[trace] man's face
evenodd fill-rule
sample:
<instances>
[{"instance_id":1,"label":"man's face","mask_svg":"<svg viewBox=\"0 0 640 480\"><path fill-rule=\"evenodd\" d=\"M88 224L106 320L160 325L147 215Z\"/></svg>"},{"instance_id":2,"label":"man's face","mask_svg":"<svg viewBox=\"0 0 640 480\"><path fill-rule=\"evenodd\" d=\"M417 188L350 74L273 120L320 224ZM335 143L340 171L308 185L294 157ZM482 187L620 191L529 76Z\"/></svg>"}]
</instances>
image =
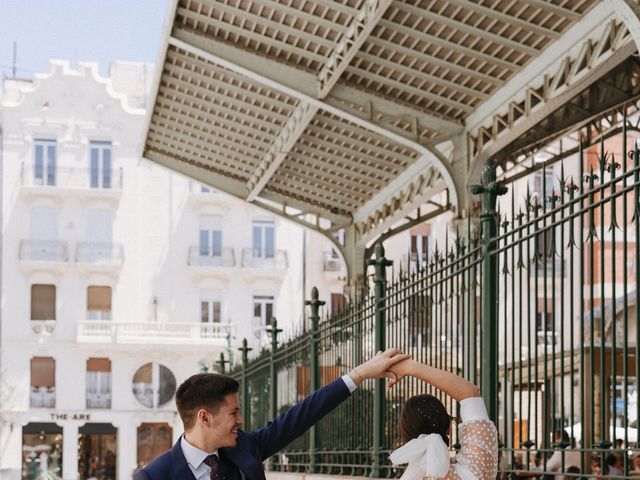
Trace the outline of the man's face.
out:
<instances>
[{"instance_id":1,"label":"man's face","mask_svg":"<svg viewBox=\"0 0 640 480\"><path fill-rule=\"evenodd\" d=\"M227 394L224 402L215 413L210 413L211 419L208 434L210 440L220 447L235 447L237 442L238 428L245 422L240 413L239 397L237 393Z\"/></svg>"}]
</instances>

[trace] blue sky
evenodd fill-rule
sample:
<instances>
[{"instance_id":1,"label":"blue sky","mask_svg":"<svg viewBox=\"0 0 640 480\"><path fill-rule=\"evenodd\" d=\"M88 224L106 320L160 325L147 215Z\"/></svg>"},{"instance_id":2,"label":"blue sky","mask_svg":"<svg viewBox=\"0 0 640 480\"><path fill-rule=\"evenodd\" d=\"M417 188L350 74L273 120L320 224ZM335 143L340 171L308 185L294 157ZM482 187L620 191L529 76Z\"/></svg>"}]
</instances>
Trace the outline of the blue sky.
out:
<instances>
[{"instance_id":1,"label":"blue sky","mask_svg":"<svg viewBox=\"0 0 640 480\"><path fill-rule=\"evenodd\" d=\"M116 60L155 62L160 45L163 27L169 0L0 0L0 73L10 77L13 53L13 42L17 41L17 76L31 78L34 73L46 72L49 59L67 59L74 65L78 61L95 61L99 63L101 74L107 74L109 61Z\"/></svg>"}]
</instances>

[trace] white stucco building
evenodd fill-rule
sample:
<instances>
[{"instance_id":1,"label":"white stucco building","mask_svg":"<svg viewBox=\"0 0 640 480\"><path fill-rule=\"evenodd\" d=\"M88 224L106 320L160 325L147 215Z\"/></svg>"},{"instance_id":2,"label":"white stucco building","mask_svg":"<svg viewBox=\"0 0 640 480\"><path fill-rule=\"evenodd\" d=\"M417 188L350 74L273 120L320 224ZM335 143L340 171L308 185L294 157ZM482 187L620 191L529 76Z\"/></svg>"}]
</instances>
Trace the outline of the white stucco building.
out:
<instances>
[{"instance_id":1,"label":"white stucco building","mask_svg":"<svg viewBox=\"0 0 640 480\"><path fill-rule=\"evenodd\" d=\"M96 64L80 64L72 70L66 62L51 62L49 72L30 81L5 79L2 100L2 303L0 383L0 479L35 479L45 472L67 479L129 478L136 467L168 448L183 431L172 399L177 385L194 373L215 368L221 353L236 356L243 337L257 350L272 315L286 328L302 321L304 292L317 284L325 300L342 291L344 273L330 254L330 242L299 227L139 158L152 68L148 64L112 63L108 79L99 77Z\"/></svg>"}]
</instances>

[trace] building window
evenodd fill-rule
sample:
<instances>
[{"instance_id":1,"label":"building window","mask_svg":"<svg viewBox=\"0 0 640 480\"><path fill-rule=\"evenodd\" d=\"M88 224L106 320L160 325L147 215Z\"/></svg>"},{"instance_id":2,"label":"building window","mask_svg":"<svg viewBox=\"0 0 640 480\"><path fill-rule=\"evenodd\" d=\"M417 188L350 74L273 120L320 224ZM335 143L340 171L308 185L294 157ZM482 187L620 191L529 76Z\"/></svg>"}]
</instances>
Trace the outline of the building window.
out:
<instances>
[{"instance_id":1,"label":"building window","mask_svg":"<svg viewBox=\"0 0 640 480\"><path fill-rule=\"evenodd\" d=\"M87 408L111 408L111 361L107 358L88 358L86 368L86 402Z\"/></svg>"},{"instance_id":2,"label":"building window","mask_svg":"<svg viewBox=\"0 0 640 480\"><path fill-rule=\"evenodd\" d=\"M274 296L254 296L253 298L255 323L260 326L270 326L273 316L273 312Z\"/></svg>"},{"instance_id":3,"label":"building window","mask_svg":"<svg viewBox=\"0 0 640 480\"><path fill-rule=\"evenodd\" d=\"M134 374L132 385L132 390L136 399L143 405L150 408L162 406L171 400L176 390L176 381L174 375L168 368L163 365L153 362L141 366Z\"/></svg>"},{"instance_id":4,"label":"building window","mask_svg":"<svg viewBox=\"0 0 640 480\"><path fill-rule=\"evenodd\" d=\"M341 293L331 293L331 311L334 315L343 311L346 309L347 305L346 297Z\"/></svg>"},{"instance_id":5,"label":"building window","mask_svg":"<svg viewBox=\"0 0 640 480\"><path fill-rule=\"evenodd\" d=\"M34 183L37 185L47 185L52 186L56 185L56 142L53 140L35 140L34 173Z\"/></svg>"},{"instance_id":6,"label":"building window","mask_svg":"<svg viewBox=\"0 0 640 480\"><path fill-rule=\"evenodd\" d=\"M221 221L220 217L214 216L200 216L199 243L199 251L201 257L220 257L222 254L222 234Z\"/></svg>"},{"instance_id":7,"label":"building window","mask_svg":"<svg viewBox=\"0 0 640 480\"><path fill-rule=\"evenodd\" d=\"M275 223L271 220L254 220L252 224L252 243L253 257L262 258L274 258L275 254Z\"/></svg>"},{"instance_id":8,"label":"building window","mask_svg":"<svg viewBox=\"0 0 640 480\"><path fill-rule=\"evenodd\" d=\"M31 385L30 406L33 408L51 408L55 407L55 360L51 357L33 357L31 360L30 370L31 378Z\"/></svg>"},{"instance_id":9,"label":"building window","mask_svg":"<svg viewBox=\"0 0 640 480\"><path fill-rule=\"evenodd\" d=\"M221 323L221 302L218 300L207 299L203 299L201 302L201 323Z\"/></svg>"},{"instance_id":10,"label":"building window","mask_svg":"<svg viewBox=\"0 0 640 480\"><path fill-rule=\"evenodd\" d=\"M56 319L56 289L55 285L35 284L31 286L31 320L39 321Z\"/></svg>"},{"instance_id":11,"label":"building window","mask_svg":"<svg viewBox=\"0 0 640 480\"><path fill-rule=\"evenodd\" d=\"M109 189L112 185L112 163L111 158L112 146L111 142L105 141L92 141L90 144L90 184L91 188L100 188Z\"/></svg>"},{"instance_id":12,"label":"building window","mask_svg":"<svg viewBox=\"0 0 640 480\"><path fill-rule=\"evenodd\" d=\"M538 310L536 316L537 344L539 352L543 353L546 347L550 354L553 345L557 343L557 333L554 328L553 300L548 298L545 305L544 299L538 299Z\"/></svg>"},{"instance_id":13,"label":"building window","mask_svg":"<svg viewBox=\"0 0 640 480\"><path fill-rule=\"evenodd\" d=\"M112 291L111 287L105 286L89 286L87 289L87 319L92 320L111 320L112 304L111 306L112 298Z\"/></svg>"}]
</instances>

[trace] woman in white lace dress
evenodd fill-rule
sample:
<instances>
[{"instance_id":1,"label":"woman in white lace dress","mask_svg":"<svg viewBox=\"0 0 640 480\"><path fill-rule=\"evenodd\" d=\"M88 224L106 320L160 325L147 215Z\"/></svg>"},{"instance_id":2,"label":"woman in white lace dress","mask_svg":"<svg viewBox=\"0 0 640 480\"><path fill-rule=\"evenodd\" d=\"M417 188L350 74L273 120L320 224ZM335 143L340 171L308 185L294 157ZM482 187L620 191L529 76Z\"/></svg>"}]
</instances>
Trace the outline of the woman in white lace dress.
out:
<instances>
[{"instance_id":1,"label":"woman in white lace dress","mask_svg":"<svg viewBox=\"0 0 640 480\"><path fill-rule=\"evenodd\" d=\"M460 414L462 422L459 426L459 441L462 449L452 459L449 454L449 437L451 430L451 419L444 406L436 397L427 394L412 396L405 404L401 413L398 429L403 446L391 453L391 461L395 464L409 464L400 480L421 480L425 478L443 478L449 480L494 480L497 474L498 462L498 448L497 433L494 423L489 420L486 408L480 396L478 387L465 379L449 372L428 366L409 359L394 365L391 370L396 378L390 380L387 387L391 387L405 376L413 376L438 388L460 403Z\"/></svg>"}]
</instances>

